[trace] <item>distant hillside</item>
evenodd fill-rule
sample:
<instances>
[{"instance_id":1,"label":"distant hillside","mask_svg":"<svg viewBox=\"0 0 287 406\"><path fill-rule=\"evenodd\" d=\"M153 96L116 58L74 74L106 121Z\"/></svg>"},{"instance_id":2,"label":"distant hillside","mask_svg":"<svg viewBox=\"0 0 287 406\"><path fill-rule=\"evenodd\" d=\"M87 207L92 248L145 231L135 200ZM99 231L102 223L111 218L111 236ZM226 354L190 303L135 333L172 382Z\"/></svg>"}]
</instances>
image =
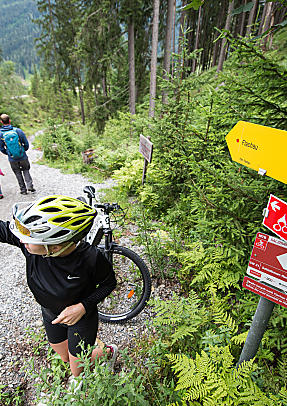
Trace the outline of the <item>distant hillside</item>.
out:
<instances>
[{"instance_id":1,"label":"distant hillside","mask_svg":"<svg viewBox=\"0 0 287 406\"><path fill-rule=\"evenodd\" d=\"M34 64L38 62L38 58L34 46L34 38L39 34L39 27L31 21L39 15L36 4L36 0L0 0L0 36L1 40L0 45L2 52L3 59L15 61L17 72L24 76L25 76L25 72L32 72Z\"/></svg>"}]
</instances>

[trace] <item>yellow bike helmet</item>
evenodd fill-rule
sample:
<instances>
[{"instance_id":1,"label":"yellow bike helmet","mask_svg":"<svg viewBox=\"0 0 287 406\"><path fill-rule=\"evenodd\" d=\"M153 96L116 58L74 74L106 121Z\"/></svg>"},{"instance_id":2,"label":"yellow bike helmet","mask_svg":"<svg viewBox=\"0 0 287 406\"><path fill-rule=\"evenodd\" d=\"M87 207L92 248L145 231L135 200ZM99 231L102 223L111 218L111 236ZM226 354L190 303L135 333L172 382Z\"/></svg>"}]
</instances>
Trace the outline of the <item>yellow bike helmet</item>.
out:
<instances>
[{"instance_id":1,"label":"yellow bike helmet","mask_svg":"<svg viewBox=\"0 0 287 406\"><path fill-rule=\"evenodd\" d=\"M47 245L60 244L67 241L76 242L80 241L89 231L97 214L96 210L90 206L74 198L60 195L52 195L41 198L21 209L19 204L13 205L13 220L10 224L10 229L12 233L25 243L30 243L34 244Z\"/></svg>"}]
</instances>

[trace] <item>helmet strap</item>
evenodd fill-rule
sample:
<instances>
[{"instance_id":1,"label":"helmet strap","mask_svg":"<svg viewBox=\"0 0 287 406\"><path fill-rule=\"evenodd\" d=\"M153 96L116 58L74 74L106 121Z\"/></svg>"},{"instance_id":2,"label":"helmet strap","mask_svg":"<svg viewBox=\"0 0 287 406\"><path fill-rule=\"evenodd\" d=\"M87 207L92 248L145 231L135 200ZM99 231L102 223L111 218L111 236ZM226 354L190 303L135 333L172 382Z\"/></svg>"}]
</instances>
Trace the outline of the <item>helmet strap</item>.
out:
<instances>
[{"instance_id":1,"label":"helmet strap","mask_svg":"<svg viewBox=\"0 0 287 406\"><path fill-rule=\"evenodd\" d=\"M54 253L53 251L50 251L49 246L50 245L44 244L45 250L46 248L47 254L45 255L42 256L44 257L56 257L58 256L66 250L75 243L72 241L71 241L66 245L65 245L58 251Z\"/></svg>"}]
</instances>

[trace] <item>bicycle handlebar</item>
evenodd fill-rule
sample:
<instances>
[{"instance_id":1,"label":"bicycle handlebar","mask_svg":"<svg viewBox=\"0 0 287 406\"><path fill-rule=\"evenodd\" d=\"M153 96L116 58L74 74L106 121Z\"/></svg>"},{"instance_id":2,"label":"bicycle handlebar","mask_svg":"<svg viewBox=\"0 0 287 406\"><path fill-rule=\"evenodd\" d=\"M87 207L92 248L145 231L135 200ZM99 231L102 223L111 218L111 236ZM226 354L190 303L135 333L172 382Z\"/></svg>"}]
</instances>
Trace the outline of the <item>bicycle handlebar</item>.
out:
<instances>
[{"instance_id":1,"label":"bicycle handlebar","mask_svg":"<svg viewBox=\"0 0 287 406\"><path fill-rule=\"evenodd\" d=\"M113 211L118 211L123 209L116 203L111 203L113 204L107 203L102 203L104 204L97 203L93 205L96 208L100 208L104 210L104 212L108 214Z\"/></svg>"}]
</instances>

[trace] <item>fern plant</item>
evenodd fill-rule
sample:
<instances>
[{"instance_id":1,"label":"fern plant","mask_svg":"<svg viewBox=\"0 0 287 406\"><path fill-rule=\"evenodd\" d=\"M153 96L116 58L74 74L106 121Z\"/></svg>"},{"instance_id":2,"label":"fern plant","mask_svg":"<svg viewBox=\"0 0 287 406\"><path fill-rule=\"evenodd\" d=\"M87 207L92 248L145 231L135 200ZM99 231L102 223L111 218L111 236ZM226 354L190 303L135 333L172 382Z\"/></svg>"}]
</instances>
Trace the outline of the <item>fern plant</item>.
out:
<instances>
[{"instance_id":1,"label":"fern plant","mask_svg":"<svg viewBox=\"0 0 287 406\"><path fill-rule=\"evenodd\" d=\"M238 289L241 278L242 278L243 270L239 263L240 253L231 252L225 247L221 245L216 246L214 245L206 246L200 241L196 241L186 246L186 250L178 253L173 251L169 251L169 255L176 258L181 265L181 266L178 272L181 282L187 291L192 287L197 286L207 290L212 285L216 285L217 289L224 291L232 289Z\"/></svg>"},{"instance_id":2,"label":"fern plant","mask_svg":"<svg viewBox=\"0 0 287 406\"><path fill-rule=\"evenodd\" d=\"M178 379L177 382L176 391L180 391L183 403L192 404L199 404L205 406L238 406L283 406L286 393L285 387L278 396L264 394L257 385L253 382L252 373L256 367L252 360L241 364L238 369L234 369L234 360L230 350L229 346L219 347L216 346L211 348L209 354L203 351L197 353L194 359L184 354L168 354L167 356ZM169 406L176 406L174 404Z\"/></svg>"},{"instance_id":3,"label":"fern plant","mask_svg":"<svg viewBox=\"0 0 287 406\"><path fill-rule=\"evenodd\" d=\"M191 291L188 298L184 298L174 294L172 299L167 301L156 299L150 302L157 317L153 321L153 325L157 328L158 334L164 337L169 346L181 346L182 350L191 346L196 345L196 337L208 320L206 309L201 306L201 302L195 292Z\"/></svg>"}]
</instances>

